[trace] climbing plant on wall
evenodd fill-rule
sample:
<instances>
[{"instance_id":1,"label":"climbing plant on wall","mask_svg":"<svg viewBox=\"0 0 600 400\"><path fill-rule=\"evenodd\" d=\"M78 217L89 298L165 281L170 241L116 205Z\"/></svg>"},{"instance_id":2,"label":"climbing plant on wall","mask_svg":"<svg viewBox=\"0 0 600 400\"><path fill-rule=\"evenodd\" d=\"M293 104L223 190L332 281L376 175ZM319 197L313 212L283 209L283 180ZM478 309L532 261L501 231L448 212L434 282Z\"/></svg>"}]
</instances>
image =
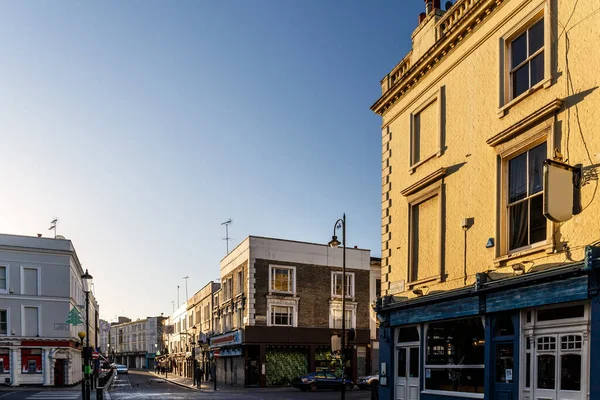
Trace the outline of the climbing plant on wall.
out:
<instances>
[{"instance_id":1,"label":"climbing plant on wall","mask_svg":"<svg viewBox=\"0 0 600 400\"><path fill-rule=\"evenodd\" d=\"M266 356L266 377L267 385L274 386L288 385L291 381L297 377L308 373L308 358L306 350L269 349L267 349Z\"/></svg>"}]
</instances>

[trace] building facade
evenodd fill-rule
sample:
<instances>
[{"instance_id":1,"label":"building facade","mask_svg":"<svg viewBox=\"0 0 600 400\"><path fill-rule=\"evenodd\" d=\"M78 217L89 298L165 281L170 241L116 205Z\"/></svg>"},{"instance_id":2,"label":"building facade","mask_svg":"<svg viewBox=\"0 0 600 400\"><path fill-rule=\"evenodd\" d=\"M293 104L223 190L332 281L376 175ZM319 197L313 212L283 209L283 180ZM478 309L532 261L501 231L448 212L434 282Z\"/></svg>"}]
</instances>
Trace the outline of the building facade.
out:
<instances>
[{"instance_id":1,"label":"building facade","mask_svg":"<svg viewBox=\"0 0 600 400\"><path fill-rule=\"evenodd\" d=\"M120 321L112 323L109 328L109 351L108 355L113 362L128 366L129 368L146 369L154 369L155 363L155 359L159 344L163 317L150 317L143 319L132 321L127 318L119 317Z\"/></svg>"},{"instance_id":2,"label":"building facade","mask_svg":"<svg viewBox=\"0 0 600 400\"><path fill-rule=\"evenodd\" d=\"M346 312L342 313L342 249L316 244L269 238L250 236L227 255L221 262L221 289L213 294L213 315L215 323L215 334L208 339L213 358L217 355L217 381L227 384L251 386L270 386L285 385L298 376L316 370L335 368L336 356L331 353L331 336L340 333L342 314L346 318L348 329L355 329L356 339L349 343L347 374L352 377L366 374L370 366L371 328L375 326L371 306L375 293L371 288L371 265L370 250L346 248Z\"/></svg>"},{"instance_id":3,"label":"building facade","mask_svg":"<svg viewBox=\"0 0 600 400\"><path fill-rule=\"evenodd\" d=\"M81 277L84 273L71 241L60 237L54 239L1 234L0 242L0 383L14 386L27 385L62 386L75 384L82 380L82 358L81 343L77 333L85 330L85 298ZM92 292L90 293L89 324L90 346L96 346L98 305ZM71 323L66 322L70 315L74 316Z\"/></svg>"},{"instance_id":4,"label":"building facade","mask_svg":"<svg viewBox=\"0 0 600 400\"><path fill-rule=\"evenodd\" d=\"M210 371L210 352L208 344L208 337L214 334L214 325L213 302L214 294L220 289L221 283L211 281L196 293L188 302L188 308L193 309L194 321L194 329L192 338L195 343L194 352L192 356L195 360L196 364L192 363L192 369L196 365L200 365L204 371Z\"/></svg>"},{"instance_id":5,"label":"building facade","mask_svg":"<svg viewBox=\"0 0 600 400\"><path fill-rule=\"evenodd\" d=\"M382 117L382 300L378 302L380 375L380 399L486 398L491 399L583 399L600 397L600 384L592 379L600 374L600 334L600 302L598 298L599 238L598 167L600 163L600 136L595 132L600 114L600 93L594 66L599 64L600 16L596 2L541 0L458 0L441 9L439 0L428 0L412 38L412 49L381 82L382 94L371 109ZM554 178L557 164L565 179L559 185ZM554 212L557 208L566 209L560 216Z\"/></svg>"}]
</instances>

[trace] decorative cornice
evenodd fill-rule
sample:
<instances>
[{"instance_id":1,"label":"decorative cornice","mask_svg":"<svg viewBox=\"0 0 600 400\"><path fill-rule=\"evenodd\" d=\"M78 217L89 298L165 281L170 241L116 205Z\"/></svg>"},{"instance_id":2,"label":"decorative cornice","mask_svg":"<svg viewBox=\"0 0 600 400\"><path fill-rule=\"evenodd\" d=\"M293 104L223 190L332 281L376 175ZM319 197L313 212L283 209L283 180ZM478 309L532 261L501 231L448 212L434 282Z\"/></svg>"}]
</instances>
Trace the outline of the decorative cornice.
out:
<instances>
[{"instance_id":1,"label":"decorative cornice","mask_svg":"<svg viewBox=\"0 0 600 400\"><path fill-rule=\"evenodd\" d=\"M520 120L506 129L486 140L487 145L494 147L507 141L516 136L524 130L542 121L562 108L564 101L561 99L556 99L543 106L526 117Z\"/></svg>"},{"instance_id":2,"label":"decorative cornice","mask_svg":"<svg viewBox=\"0 0 600 400\"><path fill-rule=\"evenodd\" d=\"M423 189L427 187L438 180L446 176L447 172L447 168L441 168L439 169L410 186L401 191L402 196L408 196L418 192Z\"/></svg>"},{"instance_id":3,"label":"decorative cornice","mask_svg":"<svg viewBox=\"0 0 600 400\"><path fill-rule=\"evenodd\" d=\"M408 92L420 81L460 43L471 34L473 30L483 22L499 6L508 0L459 0L436 24L436 29L440 38L424 55L408 68L410 60L403 59L387 77L390 88L370 107L373 112L381 115Z\"/></svg>"}]
</instances>

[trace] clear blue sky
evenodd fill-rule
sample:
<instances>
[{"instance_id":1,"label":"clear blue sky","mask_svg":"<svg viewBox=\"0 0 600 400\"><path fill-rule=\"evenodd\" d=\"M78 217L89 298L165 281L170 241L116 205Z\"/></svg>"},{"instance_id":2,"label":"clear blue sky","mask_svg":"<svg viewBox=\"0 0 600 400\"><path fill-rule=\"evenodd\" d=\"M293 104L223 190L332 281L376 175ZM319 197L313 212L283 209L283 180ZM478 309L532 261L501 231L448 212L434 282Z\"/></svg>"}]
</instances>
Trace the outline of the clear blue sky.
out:
<instances>
[{"instance_id":1,"label":"clear blue sky","mask_svg":"<svg viewBox=\"0 0 600 400\"><path fill-rule=\"evenodd\" d=\"M222 222L233 217L230 233L233 247L250 234L325 243L329 240L335 220L345 211L348 217L348 245L371 249L374 256L380 256L381 120L368 109L380 94L379 80L410 50L410 36L424 7L423 0L349 1L320 0L202 1L0 2L0 108L2 185L0 230L5 233L47 236L50 219L60 217L58 232L72 240L83 264L94 277L102 317L112 319L118 314L134 318L170 312L180 284L180 302L186 297L183 276L189 275L189 296L219 274L219 261L226 254Z\"/></svg>"}]
</instances>

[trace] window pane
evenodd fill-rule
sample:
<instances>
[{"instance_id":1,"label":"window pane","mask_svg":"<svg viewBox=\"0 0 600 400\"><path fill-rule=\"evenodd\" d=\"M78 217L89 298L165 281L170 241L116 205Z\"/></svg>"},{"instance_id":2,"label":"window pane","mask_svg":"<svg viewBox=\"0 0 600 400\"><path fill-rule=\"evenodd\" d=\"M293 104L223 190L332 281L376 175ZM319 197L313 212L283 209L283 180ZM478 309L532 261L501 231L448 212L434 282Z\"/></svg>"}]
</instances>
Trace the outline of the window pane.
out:
<instances>
[{"instance_id":1,"label":"window pane","mask_svg":"<svg viewBox=\"0 0 600 400\"><path fill-rule=\"evenodd\" d=\"M333 276L333 284L334 288L333 289L334 295L339 296L343 295L342 294L342 274L335 273Z\"/></svg>"},{"instance_id":2,"label":"window pane","mask_svg":"<svg viewBox=\"0 0 600 400\"><path fill-rule=\"evenodd\" d=\"M542 52L530 61L531 83L531 87L542 81L544 77L544 53Z\"/></svg>"},{"instance_id":3,"label":"window pane","mask_svg":"<svg viewBox=\"0 0 600 400\"><path fill-rule=\"evenodd\" d=\"M539 355L538 358L538 380L537 387L540 389L555 389L555 355Z\"/></svg>"},{"instance_id":4,"label":"window pane","mask_svg":"<svg viewBox=\"0 0 600 400\"><path fill-rule=\"evenodd\" d=\"M528 63L512 73L512 98L516 98L520 95L528 90L530 86L529 83L529 63Z\"/></svg>"},{"instance_id":5,"label":"window pane","mask_svg":"<svg viewBox=\"0 0 600 400\"><path fill-rule=\"evenodd\" d=\"M525 201L510 207L510 249L514 249L528 245L528 229L527 210L528 202Z\"/></svg>"},{"instance_id":6,"label":"window pane","mask_svg":"<svg viewBox=\"0 0 600 400\"><path fill-rule=\"evenodd\" d=\"M581 391L581 356L577 354L569 354L561 356L561 385L560 389L562 390Z\"/></svg>"},{"instance_id":7,"label":"window pane","mask_svg":"<svg viewBox=\"0 0 600 400\"><path fill-rule=\"evenodd\" d=\"M7 311L3 310L1 310L0 313L0 334L7 334Z\"/></svg>"},{"instance_id":8,"label":"window pane","mask_svg":"<svg viewBox=\"0 0 600 400\"><path fill-rule=\"evenodd\" d=\"M419 377L419 348L413 347L414 348L410 348L410 355L409 364L410 362L409 376L414 378Z\"/></svg>"},{"instance_id":9,"label":"window pane","mask_svg":"<svg viewBox=\"0 0 600 400\"><path fill-rule=\"evenodd\" d=\"M548 321L561 319L576 318L580 318L584 316L584 305L573 305L575 306L570 306L554 308L541 310L537 311L537 315L538 321Z\"/></svg>"},{"instance_id":10,"label":"window pane","mask_svg":"<svg viewBox=\"0 0 600 400\"><path fill-rule=\"evenodd\" d=\"M546 239L546 219L543 214L543 196L540 194L530 200L530 205L531 209L530 214L530 243L536 243L542 241Z\"/></svg>"},{"instance_id":11,"label":"window pane","mask_svg":"<svg viewBox=\"0 0 600 400\"><path fill-rule=\"evenodd\" d=\"M273 269L273 279L274 283L273 286L273 290L282 291L291 291L289 284L290 280L289 281L290 270L284 269Z\"/></svg>"},{"instance_id":12,"label":"window pane","mask_svg":"<svg viewBox=\"0 0 600 400\"><path fill-rule=\"evenodd\" d=\"M397 369L398 371L397 376L400 377L406 377L406 366L407 362L406 357L406 348L400 348L397 352L398 357L397 364L398 368Z\"/></svg>"},{"instance_id":13,"label":"window pane","mask_svg":"<svg viewBox=\"0 0 600 400\"><path fill-rule=\"evenodd\" d=\"M485 339L484 330L481 318L476 317L472 318L434 323L430 323L427 333L426 354L427 364L432 365L462 364L463 365L484 365L484 349Z\"/></svg>"},{"instance_id":14,"label":"window pane","mask_svg":"<svg viewBox=\"0 0 600 400\"><path fill-rule=\"evenodd\" d=\"M496 319L495 336L507 336L514 335L514 329L511 317L509 314L499 314Z\"/></svg>"},{"instance_id":15,"label":"window pane","mask_svg":"<svg viewBox=\"0 0 600 400\"><path fill-rule=\"evenodd\" d=\"M523 153L509 161L509 203L512 203L521 199L524 199L527 195L527 153Z\"/></svg>"},{"instance_id":16,"label":"window pane","mask_svg":"<svg viewBox=\"0 0 600 400\"><path fill-rule=\"evenodd\" d=\"M0 289L5 290L7 289L6 284L6 267L0 267Z\"/></svg>"},{"instance_id":17,"label":"window pane","mask_svg":"<svg viewBox=\"0 0 600 400\"><path fill-rule=\"evenodd\" d=\"M417 327L407 327L405 328L401 328L399 329L398 338L398 342L402 343L403 342L418 342L419 340L419 335Z\"/></svg>"},{"instance_id":18,"label":"window pane","mask_svg":"<svg viewBox=\"0 0 600 400\"><path fill-rule=\"evenodd\" d=\"M529 29L529 55L533 54L544 45L544 26L543 19L542 19Z\"/></svg>"},{"instance_id":19,"label":"window pane","mask_svg":"<svg viewBox=\"0 0 600 400\"><path fill-rule=\"evenodd\" d=\"M496 346L496 382L506 383L507 382L511 382L512 380L507 381L506 370L513 370L514 359L513 350L513 344L504 344Z\"/></svg>"},{"instance_id":20,"label":"window pane","mask_svg":"<svg viewBox=\"0 0 600 400\"><path fill-rule=\"evenodd\" d=\"M525 365L526 371L526 378L525 387L529 388L531 383L531 353L526 353L526 367Z\"/></svg>"},{"instance_id":21,"label":"window pane","mask_svg":"<svg viewBox=\"0 0 600 400\"><path fill-rule=\"evenodd\" d=\"M526 39L527 41L526 32L516 39L511 43L511 58L512 56L511 70L517 66L527 59L527 44Z\"/></svg>"},{"instance_id":22,"label":"window pane","mask_svg":"<svg viewBox=\"0 0 600 400\"><path fill-rule=\"evenodd\" d=\"M440 390L457 392L480 393L484 393L484 368L472 368L467 369L430 369L430 378L426 378L425 383L425 388L431 390Z\"/></svg>"},{"instance_id":23,"label":"window pane","mask_svg":"<svg viewBox=\"0 0 600 400\"><path fill-rule=\"evenodd\" d=\"M533 148L529 152L529 196L539 192L543 191L543 169L544 161L547 157L547 146L545 142Z\"/></svg>"}]
</instances>

